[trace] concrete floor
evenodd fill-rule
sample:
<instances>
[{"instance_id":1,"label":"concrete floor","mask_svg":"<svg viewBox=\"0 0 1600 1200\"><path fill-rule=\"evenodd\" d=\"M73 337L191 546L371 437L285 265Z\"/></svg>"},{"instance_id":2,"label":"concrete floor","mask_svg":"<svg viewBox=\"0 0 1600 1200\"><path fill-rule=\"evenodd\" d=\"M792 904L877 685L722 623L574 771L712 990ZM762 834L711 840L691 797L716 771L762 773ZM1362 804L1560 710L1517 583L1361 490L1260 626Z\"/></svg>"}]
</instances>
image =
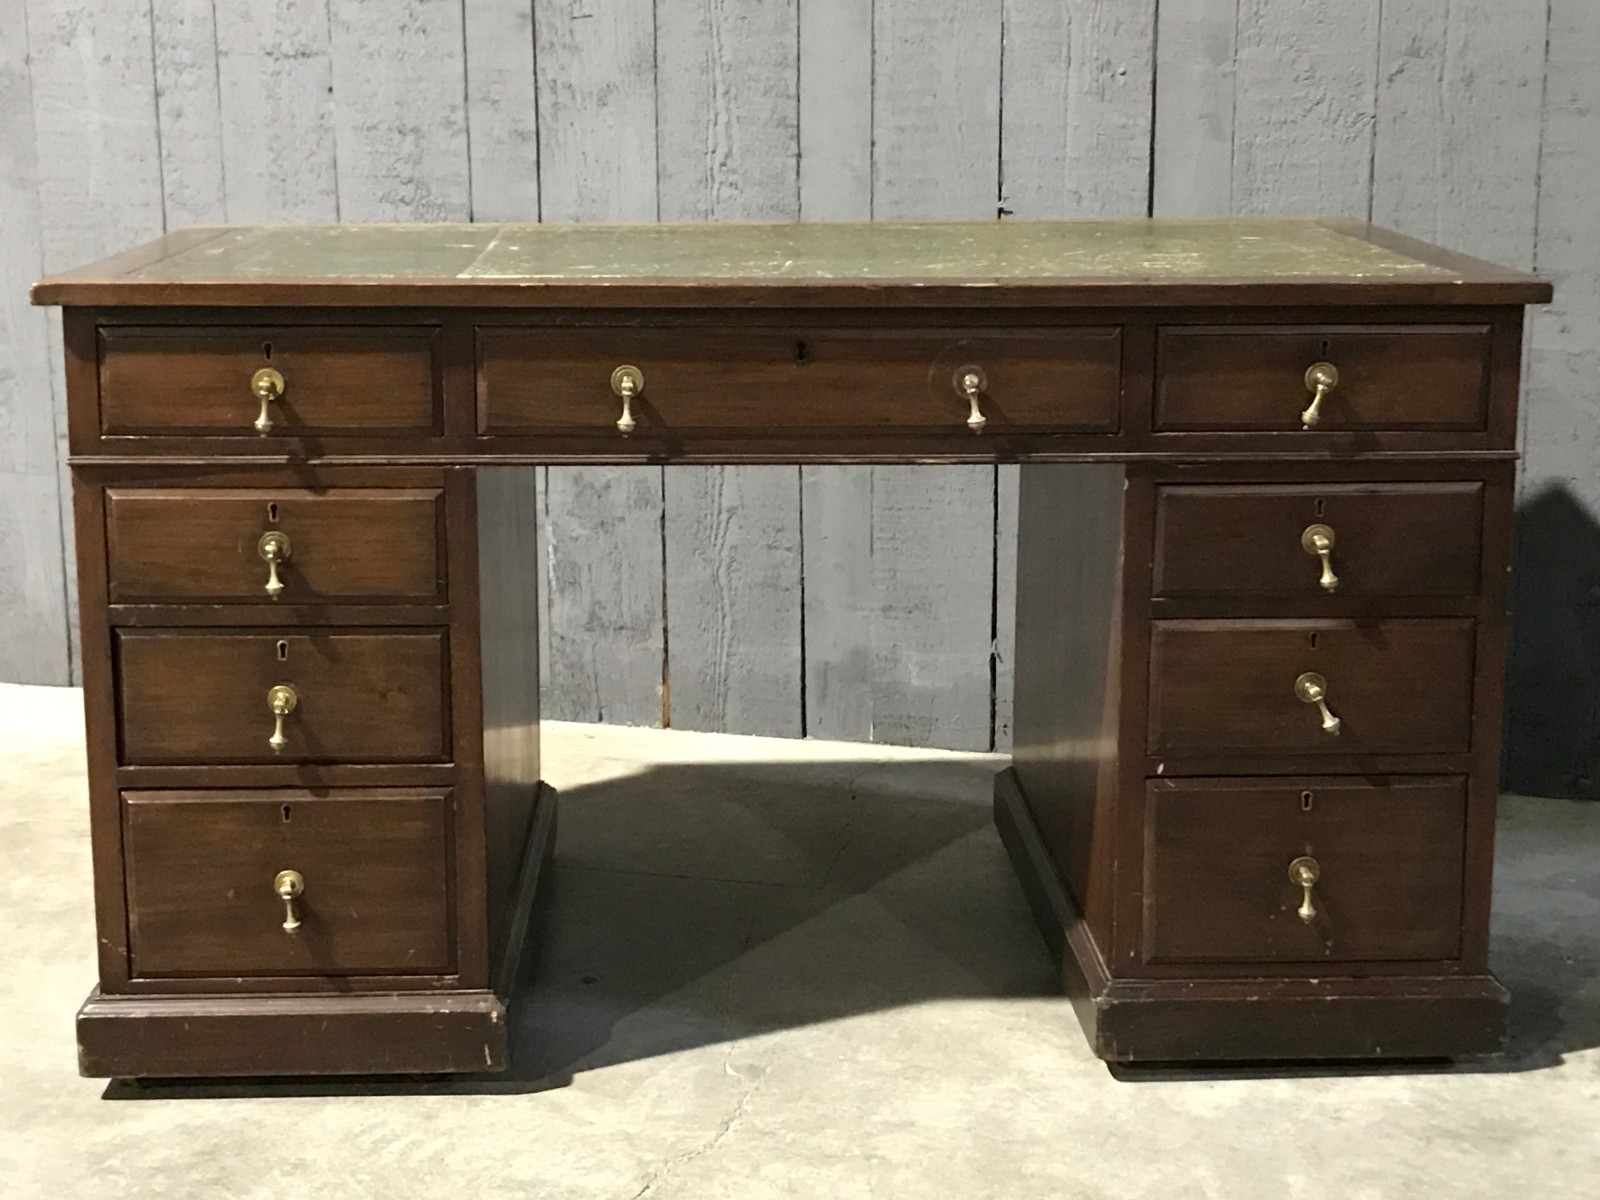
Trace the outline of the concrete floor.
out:
<instances>
[{"instance_id":1,"label":"concrete floor","mask_svg":"<svg viewBox=\"0 0 1600 1200\"><path fill-rule=\"evenodd\" d=\"M1495 965L1516 996L1512 1051L1494 1063L1370 1074L1290 1070L1114 1076L1086 1051L989 820L989 778L1002 759L844 745L559 725L546 727L547 774L563 793L557 868L534 997L524 1010L513 1074L460 1080L124 1085L76 1077L71 1016L93 979L92 927L78 692L0 686L0 932L4 1025L0 1033L0 1198L169 1197L556 1197L635 1198L1074 1197L1354 1198L1596 1195L1600 1190L1600 806L1512 798L1502 814Z\"/></svg>"}]
</instances>

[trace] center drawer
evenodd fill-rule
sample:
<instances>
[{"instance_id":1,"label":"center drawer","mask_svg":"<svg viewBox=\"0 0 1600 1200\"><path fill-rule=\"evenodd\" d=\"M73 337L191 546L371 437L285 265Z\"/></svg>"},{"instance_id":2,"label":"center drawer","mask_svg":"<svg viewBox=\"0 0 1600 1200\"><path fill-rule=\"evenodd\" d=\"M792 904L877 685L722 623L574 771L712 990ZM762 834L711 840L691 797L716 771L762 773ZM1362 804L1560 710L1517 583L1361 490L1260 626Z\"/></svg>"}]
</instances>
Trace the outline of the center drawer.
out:
<instances>
[{"instance_id":1,"label":"center drawer","mask_svg":"<svg viewBox=\"0 0 1600 1200\"><path fill-rule=\"evenodd\" d=\"M135 976L203 976L397 974L439 974L453 969L450 890L451 821L448 793L393 789L333 790L315 795L290 790L260 793L130 792L122 796L131 963Z\"/></svg>"},{"instance_id":2,"label":"center drawer","mask_svg":"<svg viewBox=\"0 0 1600 1200\"><path fill-rule=\"evenodd\" d=\"M970 435L974 401L985 432L1020 429L1114 433L1119 423L1121 336L1118 328L1081 328L993 332L812 332L482 327L477 334L479 429L487 434L598 430L621 437L622 402L612 385L613 371L626 364L638 368L643 384L628 406L636 438L685 428L762 434L849 429ZM971 398L962 389L968 374L973 376Z\"/></svg>"},{"instance_id":3,"label":"center drawer","mask_svg":"<svg viewBox=\"0 0 1600 1200\"><path fill-rule=\"evenodd\" d=\"M448 760L450 752L446 633L443 629L408 632L324 631L200 632L124 629L116 632L122 762L130 764L321 762L436 762Z\"/></svg>"},{"instance_id":4,"label":"center drawer","mask_svg":"<svg viewBox=\"0 0 1600 1200\"><path fill-rule=\"evenodd\" d=\"M1436 754L1465 752L1470 748L1475 625L1471 619L1393 619L1389 620L1161 620L1152 623L1148 749L1151 754L1242 755Z\"/></svg>"}]
</instances>

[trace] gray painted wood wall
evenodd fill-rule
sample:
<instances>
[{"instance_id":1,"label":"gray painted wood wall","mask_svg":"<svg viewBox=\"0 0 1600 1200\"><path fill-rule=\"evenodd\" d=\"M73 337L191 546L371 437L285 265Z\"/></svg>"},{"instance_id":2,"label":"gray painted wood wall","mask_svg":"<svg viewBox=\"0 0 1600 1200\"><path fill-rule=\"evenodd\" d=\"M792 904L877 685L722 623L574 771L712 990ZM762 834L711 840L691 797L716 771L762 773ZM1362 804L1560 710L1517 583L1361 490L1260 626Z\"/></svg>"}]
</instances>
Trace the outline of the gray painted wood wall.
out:
<instances>
[{"instance_id":1,"label":"gray painted wood wall","mask_svg":"<svg viewBox=\"0 0 1600 1200\"><path fill-rule=\"evenodd\" d=\"M1354 214L1558 279L1558 303L1536 319L1529 355L1526 512L1551 502L1592 533L1600 506L1600 68L1600 7L1587 0L619 0L0 0L0 679L64 683L72 672L70 531L60 501L61 392L56 324L24 303L30 279L196 221L982 218L1249 212ZM1009 744L1016 471L969 467L548 468L543 473L541 558L546 709L551 717L970 748ZM1595 638L1586 657L1559 659L1576 737L1534 751L1577 780L1600 752ZM1600 559L1592 535L1562 612L1592 616Z\"/></svg>"}]
</instances>

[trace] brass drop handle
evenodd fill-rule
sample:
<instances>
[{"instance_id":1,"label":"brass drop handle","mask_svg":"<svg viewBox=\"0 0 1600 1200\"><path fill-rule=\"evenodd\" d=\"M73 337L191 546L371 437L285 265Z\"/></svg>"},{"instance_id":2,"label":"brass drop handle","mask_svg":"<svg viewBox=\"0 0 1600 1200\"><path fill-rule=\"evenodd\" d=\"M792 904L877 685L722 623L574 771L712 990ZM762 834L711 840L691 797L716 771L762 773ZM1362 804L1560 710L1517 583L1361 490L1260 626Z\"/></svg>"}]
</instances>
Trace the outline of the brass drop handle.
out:
<instances>
[{"instance_id":1,"label":"brass drop handle","mask_svg":"<svg viewBox=\"0 0 1600 1200\"><path fill-rule=\"evenodd\" d=\"M285 388L284 376L276 369L264 366L253 373L250 384L252 393L259 403L260 408L259 414L253 425L258 434L264 436L270 433L274 426L270 411L271 404L281 399Z\"/></svg>"},{"instance_id":2,"label":"brass drop handle","mask_svg":"<svg viewBox=\"0 0 1600 1200\"><path fill-rule=\"evenodd\" d=\"M1313 672L1306 672L1298 676L1294 685L1294 693L1302 703L1316 705L1321 713L1321 729L1330 735L1336 736L1341 732L1342 721L1332 713L1327 703L1328 686L1325 678L1320 674Z\"/></svg>"},{"instance_id":3,"label":"brass drop handle","mask_svg":"<svg viewBox=\"0 0 1600 1200\"><path fill-rule=\"evenodd\" d=\"M1339 582L1332 565L1331 554L1336 542L1334 530L1330 526L1323 524L1312 524L1304 530L1301 537L1301 545L1307 554L1320 558L1322 568L1319 583L1322 589L1331 593L1337 589Z\"/></svg>"},{"instance_id":4,"label":"brass drop handle","mask_svg":"<svg viewBox=\"0 0 1600 1200\"><path fill-rule=\"evenodd\" d=\"M981 411L980 400L987 387L986 374L980 366L969 364L956 368L953 379L956 392L969 402L970 412L966 422L969 429L975 434L981 434L987 423L987 419Z\"/></svg>"},{"instance_id":5,"label":"brass drop handle","mask_svg":"<svg viewBox=\"0 0 1600 1200\"><path fill-rule=\"evenodd\" d=\"M1288 867L1288 877L1293 884L1303 889L1303 899L1296 913L1304 923L1311 924L1319 915L1314 900L1314 887L1321 878L1320 864L1313 858L1305 856L1294 859Z\"/></svg>"},{"instance_id":6,"label":"brass drop handle","mask_svg":"<svg viewBox=\"0 0 1600 1200\"><path fill-rule=\"evenodd\" d=\"M278 600L285 588L279 574L279 566L289 560L293 548L288 535L278 531L269 531L260 538L258 545L258 551L260 558L268 564L269 572L264 592L273 600Z\"/></svg>"},{"instance_id":7,"label":"brass drop handle","mask_svg":"<svg viewBox=\"0 0 1600 1200\"><path fill-rule=\"evenodd\" d=\"M269 689L267 698L270 712L274 717L274 731L269 740L269 744L275 753L282 751L287 744L284 728L285 718L298 707L298 694L292 686L287 684L278 684Z\"/></svg>"},{"instance_id":8,"label":"brass drop handle","mask_svg":"<svg viewBox=\"0 0 1600 1200\"><path fill-rule=\"evenodd\" d=\"M301 874L294 870L282 870L276 876L274 882L274 891L284 905L284 919L282 923L283 930L288 933L294 933L302 926L298 911L297 900L305 893L305 883Z\"/></svg>"},{"instance_id":9,"label":"brass drop handle","mask_svg":"<svg viewBox=\"0 0 1600 1200\"><path fill-rule=\"evenodd\" d=\"M622 414L616 423L618 430L625 436L629 436L635 430L637 423L632 413L632 401L644 391L644 375L638 367L631 365L621 365L614 370L611 376L610 384L613 392L622 399Z\"/></svg>"},{"instance_id":10,"label":"brass drop handle","mask_svg":"<svg viewBox=\"0 0 1600 1200\"><path fill-rule=\"evenodd\" d=\"M1310 430L1320 423L1322 403L1331 394L1339 382L1339 371L1331 363L1320 362L1310 366L1305 375L1305 387L1314 394L1311 403L1301 414L1303 428Z\"/></svg>"}]
</instances>

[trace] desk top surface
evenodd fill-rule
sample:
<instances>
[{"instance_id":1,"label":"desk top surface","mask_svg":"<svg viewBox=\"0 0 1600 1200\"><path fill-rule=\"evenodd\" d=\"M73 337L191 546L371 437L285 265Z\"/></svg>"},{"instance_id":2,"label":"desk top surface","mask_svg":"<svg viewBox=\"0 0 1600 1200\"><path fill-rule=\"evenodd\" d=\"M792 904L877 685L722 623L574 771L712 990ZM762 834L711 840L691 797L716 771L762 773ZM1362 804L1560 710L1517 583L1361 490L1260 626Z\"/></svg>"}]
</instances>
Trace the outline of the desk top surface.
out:
<instances>
[{"instance_id":1,"label":"desk top surface","mask_svg":"<svg viewBox=\"0 0 1600 1200\"><path fill-rule=\"evenodd\" d=\"M274 305L278 304L485 305L796 303L1325 303L1531 303L1549 299L1548 284L1359 222L1283 218L839 223L295 225L199 228L178 233L35 285L32 298L39 304Z\"/></svg>"}]
</instances>

